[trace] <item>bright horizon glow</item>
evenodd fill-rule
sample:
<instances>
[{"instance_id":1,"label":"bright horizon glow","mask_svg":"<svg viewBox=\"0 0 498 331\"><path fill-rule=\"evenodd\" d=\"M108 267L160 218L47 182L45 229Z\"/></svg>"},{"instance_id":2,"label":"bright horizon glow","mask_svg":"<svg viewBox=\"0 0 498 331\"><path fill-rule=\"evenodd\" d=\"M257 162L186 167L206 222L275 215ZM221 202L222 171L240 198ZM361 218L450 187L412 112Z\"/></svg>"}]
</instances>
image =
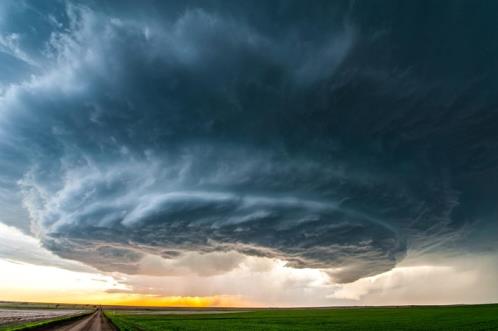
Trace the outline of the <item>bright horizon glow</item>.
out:
<instances>
[{"instance_id":1,"label":"bright horizon glow","mask_svg":"<svg viewBox=\"0 0 498 331\"><path fill-rule=\"evenodd\" d=\"M39 266L7 260L0 260L0 285L1 301L10 301L77 304L109 305L144 306L197 307L237 307L260 306L248 302L236 297L224 296L193 297L189 296L159 296L143 295L132 293L108 293L107 290L113 289L126 290L126 287L122 286L111 276L96 274L70 271L54 267Z\"/></svg>"},{"instance_id":2,"label":"bright horizon glow","mask_svg":"<svg viewBox=\"0 0 498 331\"><path fill-rule=\"evenodd\" d=\"M212 295L204 296L158 295L134 293L132 289L121 283L126 276L72 271L59 268L34 265L15 261L0 259L0 301L79 304L165 307L193 307L197 308L218 307L299 307L295 304L268 304L247 298L241 295ZM330 292L329 299L341 299L350 300L348 305L363 306L429 304L459 304L465 302L456 295L456 289L468 294L466 303L493 303L492 299L485 300L472 298L472 291L477 295L483 291L473 291L474 287L482 281L475 270L461 271L449 266L414 265L416 266L401 266L382 274L365 278L349 284L333 284L321 288ZM438 299L427 303L425 298L428 293L435 293ZM332 304L316 306L342 306L346 304ZM368 297L372 294L374 299Z\"/></svg>"}]
</instances>

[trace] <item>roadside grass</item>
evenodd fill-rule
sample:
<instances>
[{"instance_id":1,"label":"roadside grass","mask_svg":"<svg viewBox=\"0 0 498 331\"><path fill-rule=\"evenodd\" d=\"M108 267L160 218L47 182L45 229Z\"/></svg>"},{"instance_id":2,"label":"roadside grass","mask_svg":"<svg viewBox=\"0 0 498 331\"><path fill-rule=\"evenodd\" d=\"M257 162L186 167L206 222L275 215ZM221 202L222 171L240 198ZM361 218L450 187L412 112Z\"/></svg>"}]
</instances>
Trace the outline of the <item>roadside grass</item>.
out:
<instances>
[{"instance_id":1,"label":"roadside grass","mask_svg":"<svg viewBox=\"0 0 498 331\"><path fill-rule=\"evenodd\" d=\"M384 331L395 330L457 330L461 331L492 330L498 330L498 304L491 305L450 306L355 308L320 308L298 309L274 309L256 310L241 313L174 315L128 314L124 311L106 311L106 315L121 331L192 330L216 331L221 330L269 330L273 331L290 330L380 330Z\"/></svg>"},{"instance_id":2,"label":"roadside grass","mask_svg":"<svg viewBox=\"0 0 498 331\"><path fill-rule=\"evenodd\" d=\"M84 313L75 315L59 317L36 321L23 323L19 324L11 325L0 326L0 331L17 331L30 330L49 326L53 324L57 324L63 322L75 320L87 315L92 312L86 312Z\"/></svg>"}]
</instances>

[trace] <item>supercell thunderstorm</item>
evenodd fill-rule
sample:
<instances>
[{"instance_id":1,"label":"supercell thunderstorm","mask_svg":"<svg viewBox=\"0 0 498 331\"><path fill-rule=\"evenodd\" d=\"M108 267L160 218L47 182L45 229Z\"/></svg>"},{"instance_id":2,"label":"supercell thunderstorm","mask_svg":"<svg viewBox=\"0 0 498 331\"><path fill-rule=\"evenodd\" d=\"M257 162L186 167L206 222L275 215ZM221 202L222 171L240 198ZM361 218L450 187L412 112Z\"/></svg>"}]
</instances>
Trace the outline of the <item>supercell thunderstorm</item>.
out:
<instances>
[{"instance_id":1,"label":"supercell thunderstorm","mask_svg":"<svg viewBox=\"0 0 498 331\"><path fill-rule=\"evenodd\" d=\"M428 3L398 4L399 17L367 3L339 2L310 5L292 1L220 5L216 2L159 3L134 9L134 2L119 5L108 1L101 7L92 2L15 3L2 5L12 13L2 18L0 101L0 202L4 213L2 221L37 234L47 248L63 257L84 262L103 270L139 273L139 262L147 253L173 260L187 253L237 252L246 255L282 259L292 267L325 269L336 282L349 282L392 269L410 252L495 250L491 235L497 231L495 201L498 176L498 101L495 91L497 60L481 49L497 49L496 33L485 30L490 3L478 3L474 9L484 12L479 24L466 15L465 5L454 3L452 12ZM413 31L405 22L413 22L418 9L435 13ZM18 20L16 13L22 9L30 14L29 23ZM452 27L449 36L439 24Z\"/></svg>"}]
</instances>

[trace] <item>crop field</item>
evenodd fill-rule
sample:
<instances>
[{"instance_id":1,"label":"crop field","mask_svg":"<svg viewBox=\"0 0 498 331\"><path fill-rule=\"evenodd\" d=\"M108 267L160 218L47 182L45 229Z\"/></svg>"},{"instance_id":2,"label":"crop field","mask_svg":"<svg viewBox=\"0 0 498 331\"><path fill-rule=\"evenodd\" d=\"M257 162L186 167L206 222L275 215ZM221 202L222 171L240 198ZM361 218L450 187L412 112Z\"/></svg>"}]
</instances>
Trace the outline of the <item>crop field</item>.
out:
<instances>
[{"instance_id":1,"label":"crop field","mask_svg":"<svg viewBox=\"0 0 498 331\"><path fill-rule=\"evenodd\" d=\"M110 310L105 313L121 331L144 330L203 330L208 331L213 330L384 330L498 330L498 305L476 305L469 306L392 307L366 308L321 308L299 309L262 309L243 312L233 312L228 314L210 313L201 314L197 312L193 314L166 314L146 312L140 314L135 311L133 313L117 310Z\"/></svg>"}]
</instances>

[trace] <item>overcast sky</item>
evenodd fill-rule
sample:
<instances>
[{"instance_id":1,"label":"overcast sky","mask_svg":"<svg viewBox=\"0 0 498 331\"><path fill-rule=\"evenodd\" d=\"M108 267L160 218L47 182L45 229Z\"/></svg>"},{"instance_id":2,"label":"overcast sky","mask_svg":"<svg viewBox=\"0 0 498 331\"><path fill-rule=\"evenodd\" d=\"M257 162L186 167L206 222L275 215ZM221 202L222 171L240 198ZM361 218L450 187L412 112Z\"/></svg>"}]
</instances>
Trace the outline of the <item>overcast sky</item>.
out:
<instances>
[{"instance_id":1,"label":"overcast sky","mask_svg":"<svg viewBox=\"0 0 498 331\"><path fill-rule=\"evenodd\" d=\"M296 305L467 303L498 301L498 287L495 277L498 270L498 34L495 23L498 3L465 1L246 1L6 1L0 1L0 261L6 269L0 286L12 289L5 299L10 299L32 268L68 279L89 279L89 298L106 302L221 305L291 306ZM50 296L48 290L33 289L32 300ZM67 293L76 293L75 283L67 282Z\"/></svg>"}]
</instances>

